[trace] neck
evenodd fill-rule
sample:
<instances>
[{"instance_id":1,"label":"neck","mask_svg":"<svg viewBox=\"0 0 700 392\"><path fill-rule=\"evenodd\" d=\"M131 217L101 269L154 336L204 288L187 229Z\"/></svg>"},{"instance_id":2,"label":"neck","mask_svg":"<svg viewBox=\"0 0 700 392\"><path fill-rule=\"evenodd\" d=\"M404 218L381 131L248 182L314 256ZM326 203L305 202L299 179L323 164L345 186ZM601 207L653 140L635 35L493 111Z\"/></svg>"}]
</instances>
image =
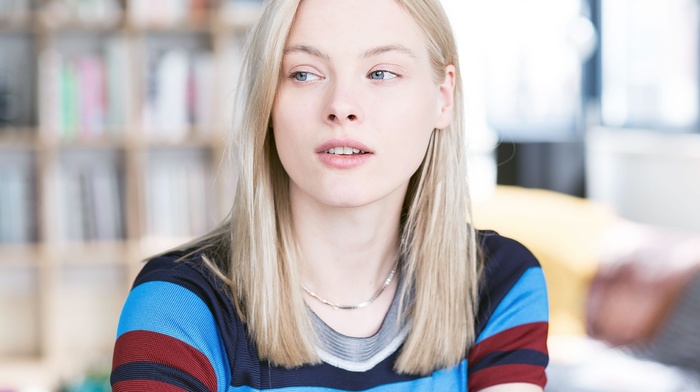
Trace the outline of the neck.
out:
<instances>
[{"instance_id":1,"label":"neck","mask_svg":"<svg viewBox=\"0 0 700 392\"><path fill-rule=\"evenodd\" d=\"M398 256L399 230L401 204L388 200L382 205L372 205L355 208L330 208L309 201L292 198L292 210L296 240L299 245L302 263L302 281L305 286L327 300L342 305L355 305L368 300L381 288L394 266Z\"/></svg>"}]
</instances>

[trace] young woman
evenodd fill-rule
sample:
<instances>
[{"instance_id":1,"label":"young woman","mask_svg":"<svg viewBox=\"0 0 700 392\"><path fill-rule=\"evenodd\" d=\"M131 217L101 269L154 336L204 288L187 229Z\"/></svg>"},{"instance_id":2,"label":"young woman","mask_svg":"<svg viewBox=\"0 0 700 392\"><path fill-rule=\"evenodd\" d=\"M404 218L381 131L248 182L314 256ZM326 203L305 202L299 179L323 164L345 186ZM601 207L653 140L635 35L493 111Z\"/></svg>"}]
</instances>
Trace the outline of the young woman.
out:
<instances>
[{"instance_id":1,"label":"young woman","mask_svg":"<svg viewBox=\"0 0 700 392\"><path fill-rule=\"evenodd\" d=\"M241 74L232 148L238 169L238 185L231 215L221 227L195 243L149 261L134 284L121 316L111 378L114 390L215 391L301 390L448 391L543 391L547 360L547 297L542 271L533 256L519 244L490 232L477 232L470 226L459 70L454 40L438 0L271 0L253 31Z\"/></svg>"}]
</instances>

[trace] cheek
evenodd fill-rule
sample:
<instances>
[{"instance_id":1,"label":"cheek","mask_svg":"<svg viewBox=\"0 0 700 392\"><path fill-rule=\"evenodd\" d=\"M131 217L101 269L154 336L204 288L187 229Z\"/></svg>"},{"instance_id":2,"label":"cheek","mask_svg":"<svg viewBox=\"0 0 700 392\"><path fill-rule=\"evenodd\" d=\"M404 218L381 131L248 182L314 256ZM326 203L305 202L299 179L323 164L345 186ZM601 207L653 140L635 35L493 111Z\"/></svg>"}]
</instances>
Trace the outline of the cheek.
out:
<instances>
[{"instance_id":1,"label":"cheek","mask_svg":"<svg viewBox=\"0 0 700 392\"><path fill-rule=\"evenodd\" d=\"M278 156L285 170L288 174L292 175L299 168L299 155L308 148L304 146L304 141L308 139L308 132L311 128L309 123L311 115L306 104L300 100L288 95L279 94L273 106L272 117L273 133Z\"/></svg>"},{"instance_id":2,"label":"cheek","mask_svg":"<svg viewBox=\"0 0 700 392\"><path fill-rule=\"evenodd\" d=\"M315 115L314 111L317 106L317 104L309 94L296 94L292 91L284 91L288 89L281 89L276 98L272 108L273 128L275 129L279 128L284 129L286 134L287 133L296 129L302 130L308 128L301 124L308 123L313 119Z\"/></svg>"},{"instance_id":3,"label":"cheek","mask_svg":"<svg viewBox=\"0 0 700 392\"><path fill-rule=\"evenodd\" d=\"M292 145L293 138L289 137L292 131L289 127L289 125L292 121L289 111L281 110L280 102L278 99L273 107L272 116L272 126L275 145L279 158L286 171L287 169L288 161L294 147Z\"/></svg>"},{"instance_id":4,"label":"cheek","mask_svg":"<svg viewBox=\"0 0 700 392\"><path fill-rule=\"evenodd\" d=\"M402 158L401 160L405 166L405 170L411 174L416 171L424 159L431 136L434 129L436 114L434 101L430 99L425 99L425 95L420 99L414 100L403 109L400 113L396 113L396 117L395 130L393 134L391 143L392 147Z\"/></svg>"}]
</instances>

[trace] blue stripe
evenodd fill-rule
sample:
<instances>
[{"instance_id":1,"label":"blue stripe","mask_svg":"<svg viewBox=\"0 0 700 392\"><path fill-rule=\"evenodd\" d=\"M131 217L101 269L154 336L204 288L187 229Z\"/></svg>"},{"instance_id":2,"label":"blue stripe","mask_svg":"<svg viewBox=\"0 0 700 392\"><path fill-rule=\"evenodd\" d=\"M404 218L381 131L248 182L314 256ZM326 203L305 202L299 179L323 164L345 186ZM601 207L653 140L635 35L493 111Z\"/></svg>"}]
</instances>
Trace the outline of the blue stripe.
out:
<instances>
[{"instance_id":1,"label":"blue stripe","mask_svg":"<svg viewBox=\"0 0 700 392\"><path fill-rule=\"evenodd\" d=\"M435 372L429 377L420 378L410 381L401 382L379 386L366 390L373 392L397 392L420 391L442 391L467 392L467 361L463 360L457 365L449 369L441 370ZM289 387L270 389L264 389L264 391L275 392L340 392L345 390L321 387ZM246 386L241 386L237 387L229 387L229 392L259 392L262 390Z\"/></svg>"},{"instance_id":2,"label":"blue stripe","mask_svg":"<svg viewBox=\"0 0 700 392\"><path fill-rule=\"evenodd\" d=\"M549 318L548 301L547 296L546 285L543 273L541 267L532 267L527 269L493 312L486 326L476 341L478 343L496 334L514 327L530 323L541 322L547 322Z\"/></svg>"},{"instance_id":3,"label":"blue stripe","mask_svg":"<svg viewBox=\"0 0 700 392\"><path fill-rule=\"evenodd\" d=\"M176 284L162 281L154 281L141 284L134 288L129 295L123 309L118 326L117 337L129 331L142 330L164 334L188 344L204 354L209 360L215 371L219 387L228 385L230 381L228 359L212 313L200 297L188 290Z\"/></svg>"}]
</instances>

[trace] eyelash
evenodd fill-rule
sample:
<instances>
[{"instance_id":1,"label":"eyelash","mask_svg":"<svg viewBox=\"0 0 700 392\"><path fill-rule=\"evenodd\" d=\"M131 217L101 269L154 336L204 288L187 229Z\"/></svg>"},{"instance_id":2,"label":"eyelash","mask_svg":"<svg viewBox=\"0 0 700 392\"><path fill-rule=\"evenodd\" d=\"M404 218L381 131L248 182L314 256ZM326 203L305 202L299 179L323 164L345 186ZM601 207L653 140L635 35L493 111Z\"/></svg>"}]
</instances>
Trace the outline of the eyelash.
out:
<instances>
[{"instance_id":1,"label":"eyelash","mask_svg":"<svg viewBox=\"0 0 700 392\"><path fill-rule=\"evenodd\" d=\"M388 80L401 77L400 76L400 75L394 72L389 71L385 70L374 70L368 74L368 78L374 80ZM388 74L393 76L389 78L375 79L371 78L372 74L382 73L385 77L387 73Z\"/></svg>"},{"instance_id":2,"label":"eyelash","mask_svg":"<svg viewBox=\"0 0 700 392\"><path fill-rule=\"evenodd\" d=\"M302 75L312 75L318 78L320 78L319 76L314 74L311 72L297 71L295 71L289 74L291 75L287 76L294 81L299 82L306 82L306 80L299 80L298 81L297 76L304 74Z\"/></svg>"},{"instance_id":3,"label":"eyelash","mask_svg":"<svg viewBox=\"0 0 700 392\"><path fill-rule=\"evenodd\" d=\"M397 73L385 70L375 70L370 72L367 76L368 79L373 80L389 80L400 77L402 76ZM288 78L298 82L305 82L308 80L300 80L296 78L302 75L307 75L305 76L311 75L317 78L321 77L311 72L297 71L289 73ZM383 76L390 75L393 77L385 78L375 79L371 77L373 74L377 74L382 72Z\"/></svg>"}]
</instances>

